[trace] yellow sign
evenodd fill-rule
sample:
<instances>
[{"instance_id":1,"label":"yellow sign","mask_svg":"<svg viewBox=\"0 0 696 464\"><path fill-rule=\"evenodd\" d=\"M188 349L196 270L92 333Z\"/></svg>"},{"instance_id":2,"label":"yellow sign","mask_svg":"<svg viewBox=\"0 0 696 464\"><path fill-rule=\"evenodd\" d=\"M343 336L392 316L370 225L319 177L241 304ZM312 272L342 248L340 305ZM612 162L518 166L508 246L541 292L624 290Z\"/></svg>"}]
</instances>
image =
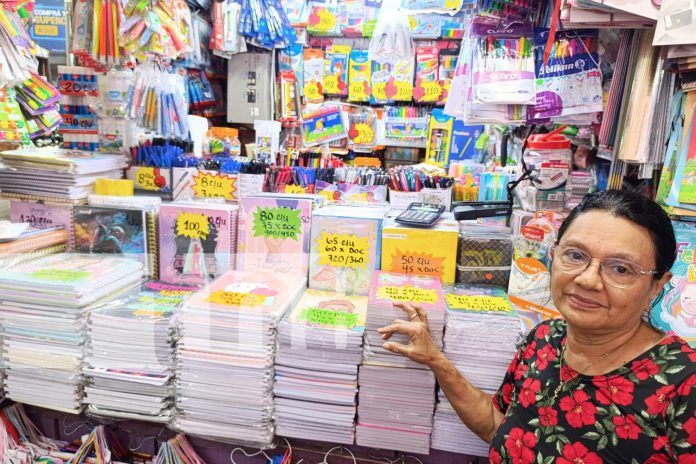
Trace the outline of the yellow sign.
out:
<instances>
[{"instance_id":1,"label":"yellow sign","mask_svg":"<svg viewBox=\"0 0 696 464\"><path fill-rule=\"evenodd\" d=\"M349 84L349 100L356 102L364 102L369 101L369 94L370 90L368 81L351 79L351 81Z\"/></svg>"},{"instance_id":2,"label":"yellow sign","mask_svg":"<svg viewBox=\"0 0 696 464\"><path fill-rule=\"evenodd\" d=\"M141 189L151 191L159 191L166 185L166 181L164 177L160 175L155 175L155 167L140 167L136 170L135 177L135 181Z\"/></svg>"},{"instance_id":3,"label":"yellow sign","mask_svg":"<svg viewBox=\"0 0 696 464\"><path fill-rule=\"evenodd\" d=\"M209 219L207 215L200 213L183 212L178 215L176 222L176 235L180 237L197 238L205 240L209 233Z\"/></svg>"},{"instance_id":4,"label":"yellow sign","mask_svg":"<svg viewBox=\"0 0 696 464\"><path fill-rule=\"evenodd\" d=\"M426 303L427 304L434 304L439 302L437 291L433 289L427 289L411 286L395 287L397 286L380 286L377 291L377 298L384 300L391 300L397 302L410 302L418 304Z\"/></svg>"},{"instance_id":5,"label":"yellow sign","mask_svg":"<svg viewBox=\"0 0 696 464\"><path fill-rule=\"evenodd\" d=\"M306 189L300 186L296 185L285 185L284 192L284 193L295 194L305 194L307 193Z\"/></svg>"},{"instance_id":6,"label":"yellow sign","mask_svg":"<svg viewBox=\"0 0 696 464\"><path fill-rule=\"evenodd\" d=\"M510 302L504 298L500 297L473 295L465 295L447 294L445 298L449 308L457 310L478 311L495 311L509 313L513 312Z\"/></svg>"},{"instance_id":7,"label":"yellow sign","mask_svg":"<svg viewBox=\"0 0 696 464\"><path fill-rule=\"evenodd\" d=\"M324 92L328 94L341 94L341 90L339 87L339 75L335 74L324 75L323 84Z\"/></svg>"},{"instance_id":8,"label":"yellow sign","mask_svg":"<svg viewBox=\"0 0 696 464\"><path fill-rule=\"evenodd\" d=\"M445 3L445 9L452 10L457 10L462 7L461 6L460 0L446 0Z\"/></svg>"},{"instance_id":9,"label":"yellow sign","mask_svg":"<svg viewBox=\"0 0 696 464\"><path fill-rule=\"evenodd\" d=\"M236 200L236 177L232 177L221 173L199 172L193 176L194 182L193 189L197 197L214 198L223 198L226 200Z\"/></svg>"},{"instance_id":10,"label":"yellow sign","mask_svg":"<svg viewBox=\"0 0 696 464\"><path fill-rule=\"evenodd\" d=\"M318 24L311 26L312 31L317 32L322 32L327 33L334 30L336 26L336 18L329 10L325 9L317 9L316 14L319 18Z\"/></svg>"},{"instance_id":11,"label":"yellow sign","mask_svg":"<svg viewBox=\"0 0 696 464\"><path fill-rule=\"evenodd\" d=\"M369 259L369 237L358 237L353 234L329 234L322 232L318 240L319 256L319 264L326 264L333 267L365 268Z\"/></svg>"},{"instance_id":12,"label":"yellow sign","mask_svg":"<svg viewBox=\"0 0 696 464\"><path fill-rule=\"evenodd\" d=\"M409 101L412 99L413 91L413 86L411 83L403 81L395 81L394 84L396 88L396 93L394 97L394 101Z\"/></svg>"},{"instance_id":13,"label":"yellow sign","mask_svg":"<svg viewBox=\"0 0 696 464\"><path fill-rule=\"evenodd\" d=\"M376 101L387 101L388 99L386 91L387 82L376 82L372 89L372 93Z\"/></svg>"},{"instance_id":14,"label":"yellow sign","mask_svg":"<svg viewBox=\"0 0 696 464\"><path fill-rule=\"evenodd\" d=\"M318 82L314 80L305 83L303 89L303 93L305 97L308 101L314 102L318 102L323 101L323 94L321 90Z\"/></svg>"},{"instance_id":15,"label":"yellow sign","mask_svg":"<svg viewBox=\"0 0 696 464\"><path fill-rule=\"evenodd\" d=\"M441 278L443 271L443 264L446 258L444 257L435 257L431 254L416 252L402 252L397 248L396 252L392 257L392 269L400 273L412 275L422 275Z\"/></svg>"},{"instance_id":16,"label":"yellow sign","mask_svg":"<svg viewBox=\"0 0 696 464\"><path fill-rule=\"evenodd\" d=\"M435 102L439 101L443 89L439 82L421 82L420 87L422 90L422 97L417 101L422 102Z\"/></svg>"},{"instance_id":17,"label":"yellow sign","mask_svg":"<svg viewBox=\"0 0 696 464\"><path fill-rule=\"evenodd\" d=\"M371 126L365 123L357 123L354 128L357 132L357 136L352 140L356 144L372 144L374 141L374 132Z\"/></svg>"},{"instance_id":18,"label":"yellow sign","mask_svg":"<svg viewBox=\"0 0 696 464\"><path fill-rule=\"evenodd\" d=\"M239 307L241 306L252 307L256 307L262 305L265 300L266 296L247 293L233 292L228 292L221 290L220 291L212 292L208 298L209 302L223 305Z\"/></svg>"}]
</instances>

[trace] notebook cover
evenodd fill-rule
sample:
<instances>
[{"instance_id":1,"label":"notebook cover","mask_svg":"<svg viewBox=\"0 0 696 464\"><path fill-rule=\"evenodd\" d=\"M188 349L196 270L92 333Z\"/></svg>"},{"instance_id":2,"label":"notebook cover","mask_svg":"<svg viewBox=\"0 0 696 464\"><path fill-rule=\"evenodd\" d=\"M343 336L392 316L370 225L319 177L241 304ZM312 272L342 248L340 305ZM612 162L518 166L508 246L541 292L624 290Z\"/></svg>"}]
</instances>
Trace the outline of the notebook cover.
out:
<instances>
[{"instance_id":1,"label":"notebook cover","mask_svg":"<svg viewBox=\"0 0 696 464\"><path fill-rule=\"evenodd\" d=\"M239 221L240 233L237 269L249 271L265 271L283 274L295 274L303 277L307 276L309 265L309 253L312 200L304 199L257 197L246 197L241 199Z\"/></svg>"},{"instance_id":2,"label":"notebook cover","mask_svg":"<svg viewBox=\"0 0 696 464\"><path fill-rule=\"evenodd\" d=\"M381 269L385 271L413 275L425 275L439 278L445 284L455 283L459 232L458 222L443 216L435 226L427 229L404 226L398 224L392 219L386 221L382 233L382 244Z\"/></svg>"},{"instance_id":3,"label":"notebook cover","mask_svg":"<svg viewBox=\"0 0 696 464\"><path fill-rule=\"evenodd\" d=\"M32 227L40 229L62 225L69 235L69 249L72 249L73 243L73 207L69 205L56 205L12 200L10 203L10 218L12 222L28 222Z\"/></svg>"},{"instance_id":4,"label":"notebook cover","mask_svg":"<svg viewBox=\"0 0 696 464\"><path fill-rule=\"evenodd\" d=\"M419 305L429 311L445 311L445 305L441 282L436 278L425 276L411 276L383 271L377 271L373 277L368 303L371 306L390 306L397 302L411 302Z\"/></svg>"},{"instance_id":5,"label":"notebook cover","mask_svg":"<svg viewBox=\"0 0 696 464\"><path fill-rule=\"evenodd\" d=\"M162 206L159 213L160 261L160 280L172 283L203 284L234 268L235 260L235 253L237 210L226 206L217 207L213 204L201 206L171 204Z\"/></svg>"},{"instance_id":6,"label":"notebook cover","mask_svg":"<svg viewBox=\"0 0 696 464\"><path fill-rule=\"evenodd\" d=\"M344 330L355 332L364 332L368 298L364 296L348 296L319 290L307 289L300 300L288 315L287 321L292 324L321 329Z\"/></svg>"},{"instance_id":7,"label":"notebook cover","mask_svg":"<svg viewBox=\"0 0 696 464\"><path fill-rule=\"evenodd\" d=\"M339 292L348 294L367 295L374 271L379 267L379 245L381 241L381 220L366 218L349 217L338 211L331 214L316 214L323 210L316 211L312 219L309 280L309 286L314 289Z\"/></svg>"}]
</instances>

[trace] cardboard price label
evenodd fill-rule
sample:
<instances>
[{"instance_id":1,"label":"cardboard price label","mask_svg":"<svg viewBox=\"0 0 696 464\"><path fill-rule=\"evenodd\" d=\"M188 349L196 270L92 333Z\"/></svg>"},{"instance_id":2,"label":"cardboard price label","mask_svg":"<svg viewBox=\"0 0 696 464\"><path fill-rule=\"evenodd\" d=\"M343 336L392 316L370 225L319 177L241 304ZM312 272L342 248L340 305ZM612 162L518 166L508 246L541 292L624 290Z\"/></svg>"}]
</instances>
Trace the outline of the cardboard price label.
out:
<instances>
[{"instance_id":1,"label":"cardboard price label","mask_svg":"<svg viewBox=\"0 0 696 464\"><path fill-rule=\"evenodd\" d=\"M414 94L419 95L418 102L435 102L439 101L443 89L439 82L421 82L419 86L414 90Z\"/></svg>"},{"instance_id":2,"label":"cardboard price label","mask_svg":"<svg viewBox=\"0 0 696 464\"><path fill-rule=\"evenodd\" d=\"M296 185L285 185L284 189L284 193L295 194L306 194L307 190L304 188L300 186Z\"/></svg>"},{"instance_id":3,"label":"cardboard price label","mask_svg":"<svg viewBox=\"0 0 696 464\"><path fill-rule=\"evenodd\" d=\"M359 102L365 102L369 101L369 95L371 91L369 87L369 83L365 81L356 80L349 83L349 88L348 92L350 101Z\"/></svg>"},{"instance_id":4,"label":"cardboard price label","mask_svg":"<svg viewBox=\"0 0 696 464\"><path fill-rule=\"evenodd\" d=\"M396 81L394 84L396 88L396 93L394 97L394 101L411 101L413 93L413 86L411 83L402 81Z\"/></svg>"},{"instance_id":5,"label":"cardboard price label","mask_svg":"<svg viewBox=\"0 0 696 464\"><path fill-rule=\"evenodd\" d=\"M471 311L476 312L499 312L512 313L513 311L510 303L504 298L500 297L473 295L464 295L448 294L445 298L450 309Z\"/></svg>"},{"instance_id":6,"label":"cardboard price label","mask_svg":"<svg viewBox=\"0 0 696 464\"><path fill-rule=\"evenodd\" d=\"M388 84L385 82L379 82L374 85L372 89L372 93L376 101L387 101L389 100L386 89Z\"/></svg>"},{"instance_id":7,"label":"cardboard price label","mask_svg":"<svg viewBox=\"0 0 696 464\"><path fill-rule=\"evenodd\" d=\"M372 144L374 140L374 132L371 126L365 123L356 123L353 129L355 131L348 134L356 136L351 138L355 144Z\"/></svg>"},{"instance_id":8,"label":"cardboard price label","mask_svg":"<svg viewBox=\"0 0 696 464\"><path fill-rule=\"evenodd\" d=\"M350 329L356 326L358 314L341 311L318 307L307 307L309 308L304 308L298 317L298 320L307 322L312 325L336 328Z\"/></svg>"},{"instance_id":9,"label":"cardboard price label","mask_svg":"<svg viewBox=\"0 0 696 464\"><path fill-rule=\"evenodd\" d=\"M266 296L247 293L235 292L228 292L221 290L220 291L212 292L208 298L208 302L237 307L243 306L252 307L256 307L262 305L265 301Z\"/></svg>"},{"instance_id":10,"label":"cardboard price label","mask_svg":"<svg viewBox=\"0 0 696 464\"><path fill-rule=\"evenodd\" d=\"M303 87L303 94L307 100L312 101L323 101L323 93L321 87L317 81L312 80L306 83Z\"/></svg>"},{"instance_id":11,"label":"cardboard price label","mask_svg":"<svg viewBox=\"0 0 696 464\"><path fill-rule=\"evenodd\" d=\"M354 269L365 268L369 259L369 237L360 238L355 235L343 234L327 234L323 231L318 241L319 247L319 264L326 264L332 267L349 267Z\"/></svg>"},{"instance_id":12,"label":"cardboard price label","mask_svg":"<svg viewBox=\"0 0 696 464\"><path fill-rule=\"evenodd\" d=\"M209 227L209 219L207 215L200 213L195 213L185 212L178 215L176 222L176 235L181 237L196 238L205 240L210 232Z\"/></svg>"},{"instance_id":13,"label":"cardboard price label","mask_svg":"<svg viewBox=\"0 0 696 464\"><path fill-rule=\"evenodd\" d=\"M432 254L428 254L408 251L404 252L398 249L392 257L392 269L398 270L398 272L411 275L424 275L434 277L441 277L443 270L443 264L446 258L444 257L434 257Z\"/></svg>"},{"instance_id":14,"label":"cardboard price label","mask_svg":"<svg viewBox=\"0 0 696 464\"><path fill-rule=\"evenodd\" d=\"M221 173L199 172L193 176L194 182L193 188L194 192L197 197L212 198L223 198L226 200L236 200L236 177L231 177Z\"/></svg>"},{"instance_id":15,"label":"cardboard price label","mask_svg":"<svg viewBox=\"0 0 696 464\"><path fill-rule=\"evenodd\" d=\"M342 91L339 87L339 76L333 74L331 75L325 75L323 81L324 93L338 95L342 93Z\"/></svg>"},{"instance_id":16,"label":"cardboard price label","mask_svg":"<svg viewBox=\"0 0 696 464\"><path fill-rule=\"evenodd\" d=\"M410 302L418 304L434 304L439 302L437 291L433 289L427 289L411 286L405 286L401 287L393 286L383 286L378 288L377 293L377 298L384 300L389 300L397 302Z\"/></svg>"},{"instance_id":17,"label":"cardboard price label","mask_svg":"<svg viewBox=\"0 0 696 464\"><path fill-rule=\"evenodd\" d=\"M151 191L159 191L166 186L166 181L165 177L159 174L159 170L156 171L157 168L151 167L140 167L136 169L135 176L135 182L141 189Z\"/></svg>"},{"instance_id":18,"label":"cardboard price label","mask_svg":"<svg viewBox=\"0 0 696 464\"><path fill-rule=\"evenodd\" d=\"M298 236L301 231L301 211L285 207L266 208L260 207L254 213L254 237L277 238L298 240Z\"/></svg>"},{"instance_id":19,"label":"cardboard price label","mask_svg":"<svg viewBox=\"0 0 696 464\"><path fill-rule=\"evenodd\" d=\"M90 277L91 273L86 271L82 271L66 269L61 269L49 268L35 271L31 273L31 278L67 283L75 283Z\"/></svg>"}]
</instances>

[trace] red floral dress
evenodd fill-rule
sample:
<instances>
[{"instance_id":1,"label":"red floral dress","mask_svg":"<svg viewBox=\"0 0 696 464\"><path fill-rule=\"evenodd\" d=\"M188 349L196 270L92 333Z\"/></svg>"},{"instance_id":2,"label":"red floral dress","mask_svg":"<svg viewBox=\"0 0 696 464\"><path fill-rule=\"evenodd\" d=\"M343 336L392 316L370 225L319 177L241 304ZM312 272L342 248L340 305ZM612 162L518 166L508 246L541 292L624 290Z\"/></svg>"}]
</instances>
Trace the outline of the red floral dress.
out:
<instances>
[{"instance_id":1,"label":"red floral dress","mask_svg":"<svg viewBox=\"0 0 696 464\"><path fill-rule=\"evenodd\" d=\"M677 336L671 336L624 366L605 375L595 376L578 375L566 385L553 403L554 390L560 385L560 347L565 343L566 325L564 321L547 321L535 327L509 367L501 387L493 399L495 407L506 415L492 442L489 457L491 463L537 464L667 463L696 464L696 352ZM570 379L578 373L564 364L563 379Z\"/></svg>"}]
</instances>

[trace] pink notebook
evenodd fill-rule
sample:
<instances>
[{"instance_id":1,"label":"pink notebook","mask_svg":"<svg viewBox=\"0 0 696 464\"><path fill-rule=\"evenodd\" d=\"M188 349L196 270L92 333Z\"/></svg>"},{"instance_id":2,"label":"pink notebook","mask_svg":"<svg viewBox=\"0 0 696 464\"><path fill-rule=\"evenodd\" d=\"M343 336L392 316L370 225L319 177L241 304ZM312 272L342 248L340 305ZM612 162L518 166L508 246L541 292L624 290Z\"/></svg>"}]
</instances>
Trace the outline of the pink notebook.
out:
<instances>
[{"instance_id":1,"label":"pink notebook","mask_svg":"<svg viewBox=\"0 0 696 464\"><path fill-rule=\"evenodd\" d=\"M73 217L73 207L68 205L56 205L12 200L10 204L10 218L12 222L24 222L28 223L33 227L41 229L58 226L62 225L68 233L69 238L68 249L71 250L74 248Z\"/></svg>"}]
</instances>

